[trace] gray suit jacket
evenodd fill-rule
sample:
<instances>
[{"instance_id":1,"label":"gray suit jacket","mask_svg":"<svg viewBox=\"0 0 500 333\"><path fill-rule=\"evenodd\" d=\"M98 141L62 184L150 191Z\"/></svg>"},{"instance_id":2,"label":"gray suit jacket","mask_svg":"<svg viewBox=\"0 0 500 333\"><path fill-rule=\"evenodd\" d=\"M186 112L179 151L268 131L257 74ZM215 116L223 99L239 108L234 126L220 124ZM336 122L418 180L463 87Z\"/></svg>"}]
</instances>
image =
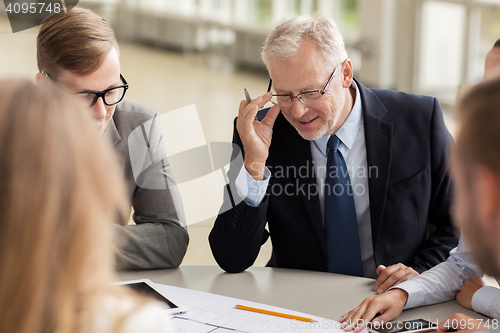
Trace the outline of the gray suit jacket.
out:
<instances>
[{"instance_id":1,"label":"gray suit jacket","mask_svg":"<svg viewBox=\"0 0 500 333\"><path fill-rule=\"evenodd\" d=\"M122 101L117 105L113 118L108 124L105 135L118 154L123 164L123 169L129 196L134 210L133 219L137 225L115 225L117 238L117 268L122 269L137 269L174 268L179 266L186 252L189 240L181 197L175 182L167 157L167 153L161 129L160 120L157 112L141 105L126 101Z\"/></svg>"}]
</instances>

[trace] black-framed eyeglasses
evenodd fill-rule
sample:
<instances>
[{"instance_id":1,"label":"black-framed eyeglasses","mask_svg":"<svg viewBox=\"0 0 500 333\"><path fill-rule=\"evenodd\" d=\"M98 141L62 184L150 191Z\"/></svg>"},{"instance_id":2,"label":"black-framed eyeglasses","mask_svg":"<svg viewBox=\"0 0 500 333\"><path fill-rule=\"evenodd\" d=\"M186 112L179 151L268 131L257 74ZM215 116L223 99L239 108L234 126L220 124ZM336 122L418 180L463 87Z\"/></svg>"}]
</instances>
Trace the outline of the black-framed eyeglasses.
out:
<instances>
[{"instance_id":1,"label":"black-framed eyeglasses","mask_svg":"<svg viewBox=\"0 0 500 333\"><path fill-rule=\"evenodd\" d=\"M72 93L81 98L84 102L89 108L95 105L95 104L100 97L102 98L105 105L111 106L116 104L123 100L126 92L129 87L129 85L121 73L120 78L123 84L119 86L110 88L99 92L89 91L80 92ZM63 89L67 90L54 80L46 73L44 72L45 76L51 81L62 87Z\"/></svg>"},{"instance_id":2,"label":"black-framed eyeglasses","mask_svg":"<svg viewBox=\"0 0 500 333\"><path fill-rule=\"evenodd\" d=\"M288 106L292 105L293 98L297 98L297 100L306 105L317 103L321 97L325 94L329 87L335 75L338 68L343 62L337 65L328 80L328 81L322 90L316 90L308 91L298 94L294 96L290 94L273 94L271 100L273 104L281 106ZM272 78L270 80L267 92L271 91L272 85Z\"/></svg>"}]
</instances>

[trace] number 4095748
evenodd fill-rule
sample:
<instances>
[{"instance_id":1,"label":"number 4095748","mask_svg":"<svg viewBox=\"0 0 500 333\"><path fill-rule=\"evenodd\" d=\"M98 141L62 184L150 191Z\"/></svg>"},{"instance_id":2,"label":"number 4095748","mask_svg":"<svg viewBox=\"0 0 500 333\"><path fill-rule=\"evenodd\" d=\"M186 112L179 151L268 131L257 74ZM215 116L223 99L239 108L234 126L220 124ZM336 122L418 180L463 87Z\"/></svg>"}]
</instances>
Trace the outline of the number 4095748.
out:
<instances>
[{"instance_id":1,"label":"number 4095748","mask_svg":"<svg viewBox=\"0 0 500 333\"><path fill-rule=\"evenodd\" d=\"M495 329L495 330L499 328L499 323L498 319L486 319L488 320L468 318L470 319L461 318L463 319L449 319L445 322L444 327L449 330L455 330L478 329L487 329L485 330Z\"/></svg>"},{"instance_id":2,"label":"number 4095748","mask_svg":"<svg viewBox=\"0 0 500 333\"><path fill-rule=\"evenodd\" d=\"M6 12L10 14L11 13L19 14L20 13L26 14L29 13L33 14L37 13L41 14L42 12L49 13L59 13L61 10L61 4L59 3L18 3L14 3L10 2L6 8Z\"/></svg>"}]
</instances>

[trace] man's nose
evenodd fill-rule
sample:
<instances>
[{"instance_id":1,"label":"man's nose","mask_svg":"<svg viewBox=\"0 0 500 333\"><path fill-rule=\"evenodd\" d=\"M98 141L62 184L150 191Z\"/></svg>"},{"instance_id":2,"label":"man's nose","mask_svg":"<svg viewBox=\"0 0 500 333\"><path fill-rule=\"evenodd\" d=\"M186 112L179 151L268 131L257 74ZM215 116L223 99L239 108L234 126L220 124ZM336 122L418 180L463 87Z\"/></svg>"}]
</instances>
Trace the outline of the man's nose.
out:
<instances>
[{"instance_id":1,"label":"man's nose","mask_svg":"<svg viewBox=\"0 0 500 333\"><path fill-rule=\"evenodd\" d=\"M107 113L106 106L103 101L102 97L99 97L96 102L91 108L94 116L96 119L100 120L105 118Z\"/></svg>"},{"instance_id":2,"label":"man's nose","mask_svg":"<svg viewBox=\"0 0 500 333\"><path fill-rule=\"evenodd\" d=\"M292 98L291 112L294 117L298 119L299 118L300 118L308 111L308 107L298 100L298 98Z\"/></svg>"}]
</instances>

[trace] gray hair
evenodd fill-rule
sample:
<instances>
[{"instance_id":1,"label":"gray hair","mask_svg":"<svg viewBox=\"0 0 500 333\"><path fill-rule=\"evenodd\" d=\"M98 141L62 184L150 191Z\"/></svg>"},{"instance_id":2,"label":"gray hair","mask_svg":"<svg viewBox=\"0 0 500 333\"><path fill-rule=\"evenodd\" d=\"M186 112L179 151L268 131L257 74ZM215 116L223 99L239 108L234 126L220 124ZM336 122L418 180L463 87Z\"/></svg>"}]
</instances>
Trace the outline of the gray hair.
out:
<instances>
[{"instance_id":1,"label":"gray hair","mask_svg":"<svg viewBox=\"0 0 500 333\"><path fill-rule=\"evenodd\" d=\"M347 53L345 49L343 38L334 21L329 16L322 14L311 16L306 15L294 17L286 22L279 25L270 33L266 39L261 56L264 63L269 71L269 64L271 59L278 59L283 60L296 55L305 41L310 41L317 44L323 54L325 60L324 65L325 72L331 72L335 66L347 58Z\"/></svg>"}]
</instances>

